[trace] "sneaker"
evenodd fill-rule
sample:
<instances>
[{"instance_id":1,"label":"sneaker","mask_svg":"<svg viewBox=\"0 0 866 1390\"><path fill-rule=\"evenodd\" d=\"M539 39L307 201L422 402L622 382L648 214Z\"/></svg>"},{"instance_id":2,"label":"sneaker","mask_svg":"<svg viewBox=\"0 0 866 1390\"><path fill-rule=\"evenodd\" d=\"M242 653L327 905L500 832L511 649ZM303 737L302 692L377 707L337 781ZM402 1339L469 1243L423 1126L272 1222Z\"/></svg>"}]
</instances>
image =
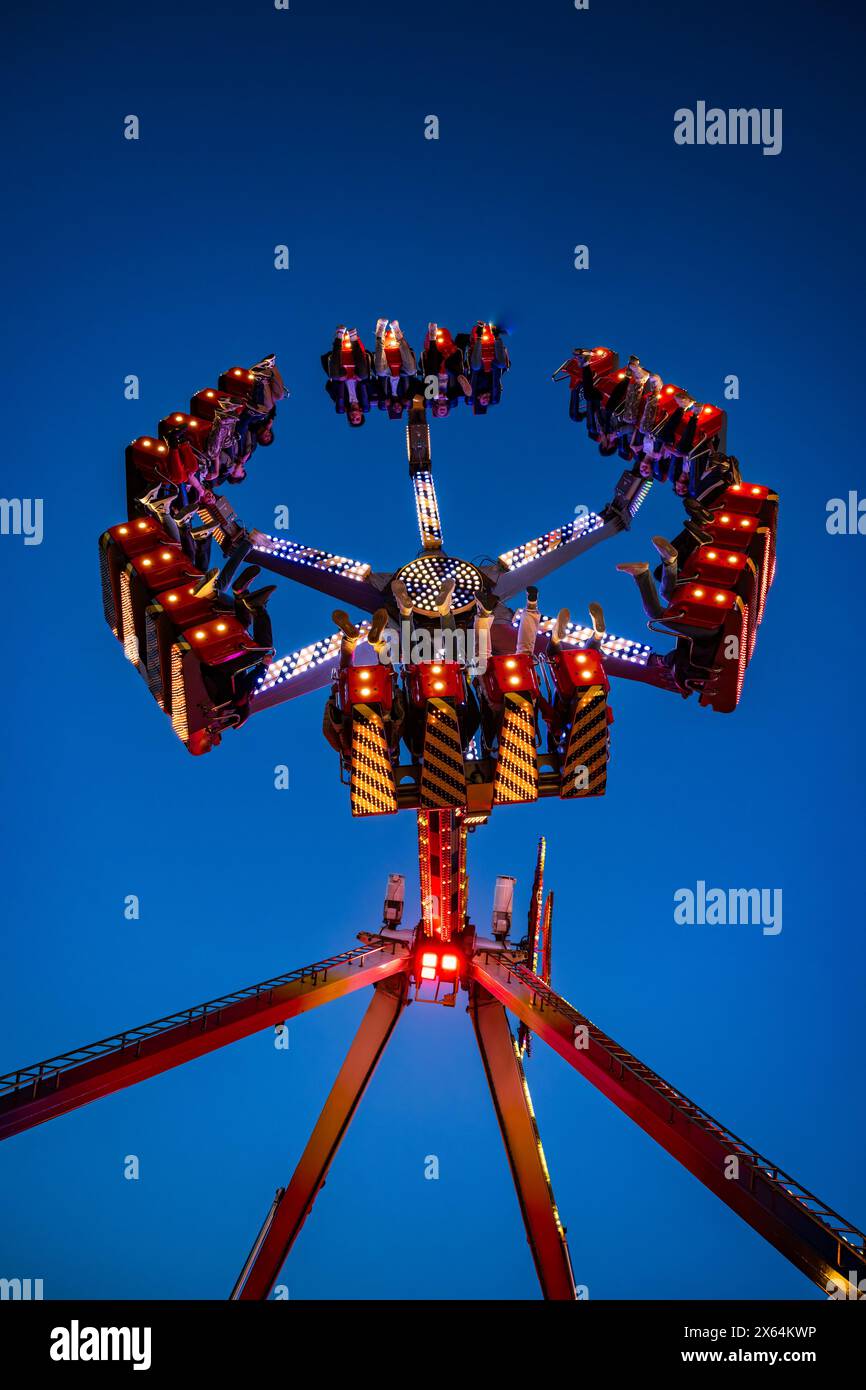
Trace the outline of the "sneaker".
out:
<instances>
[{"instance_id":1,"label":"sneaker","mask_svg":"<svg viewBox=\"0 0 866 1390\"><path fill-rule=\"evenodd\" d=\"M405 584L401 579L394 579L391 584L391 591L400 611L401 616L408 616L413 610L413 604Z\"/></svg>"},{"instance_id":2,"label":"sneaker","mask_svg":"<svg viewBox=\"0 0 866 1390\"><path fill-rule=\"evenodd\" d=\"M251 609L262 609L266 607L271 595L276 591L277 585L269 585L250 593L244 593L242 597L245 605Z\"/></svg>"},{"instance_id":3,"label":"sneaker","mask_svg":"<svg viewBox=\"0 0 866 1390\"><path fill-rule=\"evenodd\" d=\"M351 641L358 641L360 637L358 630L352 622L347 613L343 610L333 610L332 616L332 620L343 635Z\"/></svg>"},{"instance_id":4,"label":"sneaker","mask_svg":"<svg viewBox=\"0 0 866 1390\"><path fill-rule=\"evenodd\" d=\"M669 565L678 562L678 554L674 546L666 539L660 536L652 536L652 543L664 564Z\"/></svg>"},{"instance_id":5,"label":"sneaker","mask_svg":"<svg viewBox=\"0 0 866 1390\"><path fill-rule=\"evenodd\" d=\"M366 639L372 646L379 641L388 621L389 616L386 609L382 608L373 613ZM337 612L333 615L336 622L337 619Z\"/></svg>"},{"instance_id":6,"label":"sneaker","mask_svg":"<svg viewBox=\"0 0 866 1390\"><path fill-rule=\"evenodd\" d=\"M625 562L616 565L616 569L620 572L626 573L636 577L649 571L649 565L645 562Z\"/></svg>"},{"instance_id":7,"label":"sneaker","mask_svg":"<svg viewBox=\"0 0 866 1390\"><path fill-rule=\"evenodd\" d=\"M403 335L401 328L397 320L391 320L391 328L393 333L398 342L402 339Z\"/></svg>"},{"instance_id":8,"label":"sneaker","mask_svg":"<svg viewBox=\"0 0 866 1390\"><path fill-rule=\"evenodd\" d=\"M431 341L435 341L437 332L439 331L438 324L434 322L428 322L428 336Z\"/></svg>"},{"instance_id":9,"label":"sneaker","mask_svg":"<svg viewBox=\"0 0 866 1390\"><path fill-rule=\"evenodd\" d=\"M464 394L467 398L471 396L472 390L471 383L465 375L459 374L457 380L459 385Z\"/></svg>"},{"instance_id":10,"label":"sneaker","mask_svg":"<svg viewBox=\"0 0 866 1390\"><path fill-rule=\"evenodd\" d=\"M240 595L245 594L252 582L257 578L261 571L260 565L251 565L244 570L233 584L232 588L235 595Z\"/></svg>"},{"instance_id":11,"label":"sneaker","mask_svg":"<svg viewBox=\"0 0 866 1390\"><path fill-rule=\"evenodd\" d=\"M537 605L539 591L537 586L529 586L526 591L528 603L533 605Z\"/></svg>"},{"instance_id":12,"label":"sneaker","mask_svg":"<svg viewBox=\"0 0 866 1390\"><path fill-rule=\"evenodd\" d=\"M455 585L455 580L452 578L444 581L441 586L434 606L440 615L444 616L451 611L452 602Z\"/></svg>"},{"instance_id":13,"label":"sneaker","mask_svg":"<svg viewBox=\"0 0 866 1390\"><path fill-rule=\"evenodd\" d=\"M603 636L606 631L606 626L604 614L602 606L596 602L591 602L588 606L593 628L594 635L599 636Z\"/></svg>"},{"instance_id":14,"label":"sneaker","mask_svg":"<svg viewBox=\"0 0 866 1390\"><path fill-rule=\"evenodd\" d=\"M567 608L563 608L558 613L551 631L550 638L551 645L558 647L563 640L570 622L570 613Z\"/></svg>"},{"instance_id":15,"label":"sneaker","mask_svg":"<svg viewBox=\"0 0 866 1390\"><path fill-rule=\"evenodd\" d=\"M379 318L376 323L375 335L377 339L383 338L388 324L387 318Z\"/></svg>"}]
</instances>

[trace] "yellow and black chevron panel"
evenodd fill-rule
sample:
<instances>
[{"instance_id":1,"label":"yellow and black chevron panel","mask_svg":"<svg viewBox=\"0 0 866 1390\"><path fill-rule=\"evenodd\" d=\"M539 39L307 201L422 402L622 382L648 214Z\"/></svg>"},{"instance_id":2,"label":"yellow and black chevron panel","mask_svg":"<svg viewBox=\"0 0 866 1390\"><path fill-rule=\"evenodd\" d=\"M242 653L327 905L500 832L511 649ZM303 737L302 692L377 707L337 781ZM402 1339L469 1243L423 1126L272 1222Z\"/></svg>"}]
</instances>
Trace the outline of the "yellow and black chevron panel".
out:
<instances>
[{"instance_id":1,"label":"yellow and black chevron panel","mask_svg":"<svg viewBox=\"0 0 866 1390\"><path fill-rule=\"evenodd\" d=\"M445 700L432 698L427 701L427 709L420 786L420 806L427 808L453 808L466 806L467 792L459 724L455 708Z\"/></svg>"},{"instance_id":2,"label":"yellow and black chevron panel","mask_svg":"<svg viewBox=\"0 0 866 1390\"><path fill-rule=\"evenodd\" d=\"M352 761L350 779L351 808L353 816L387 814L396 812L398 808L393 769L381 714L367 705L360 704L353 706L352 737Z\"/></svg>"},{"instance_id":3,"label":"yellow and black chevron panel","mask_svg":"<svg viewBox=\"0 0 866 1390\"><path fill-rule=\"evenodd\" d=\"M561 774L560 797L564 799L604 794L606 786L608 733L606 693L600 685L592 685L582 691L577 700Z\"/></svg>"},{"instance_id":4,"label":"yellow and black chevron panel","mask_svg":"<svg viewBox=\"0 0 866 1390\"><path fill-rule=\"evenodd\" d=\"M506 693L505 706L500 734L494 782L494 804L534 801L538 796L538 771L534 704L531 700L518 693Z\"/></svg>"}]
</instances>

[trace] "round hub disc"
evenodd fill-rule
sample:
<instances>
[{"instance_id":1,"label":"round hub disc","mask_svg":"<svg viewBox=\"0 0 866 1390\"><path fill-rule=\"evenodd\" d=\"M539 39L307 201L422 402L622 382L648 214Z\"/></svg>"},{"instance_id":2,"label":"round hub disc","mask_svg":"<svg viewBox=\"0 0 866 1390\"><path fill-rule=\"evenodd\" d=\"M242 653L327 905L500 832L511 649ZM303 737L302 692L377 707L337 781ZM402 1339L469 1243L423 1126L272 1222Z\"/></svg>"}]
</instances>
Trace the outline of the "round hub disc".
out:
<instances>
[{"instance_id":1,"label":"round hub disc","mask_svg":"<svg viewBox=\"0 0 866 1390\"><path fill-rule=\"evenodd\" d=\"M456 614L466 612L474 606L475 597L483 594L486 586L484 577L476 567L468 562L439 553L422 555L399 570L396 576L404 583L414 608L423 616L437 617L436 603L441 586L446 579L454 579L455 585L451 611Z\"/></svg>"}]
</instances>

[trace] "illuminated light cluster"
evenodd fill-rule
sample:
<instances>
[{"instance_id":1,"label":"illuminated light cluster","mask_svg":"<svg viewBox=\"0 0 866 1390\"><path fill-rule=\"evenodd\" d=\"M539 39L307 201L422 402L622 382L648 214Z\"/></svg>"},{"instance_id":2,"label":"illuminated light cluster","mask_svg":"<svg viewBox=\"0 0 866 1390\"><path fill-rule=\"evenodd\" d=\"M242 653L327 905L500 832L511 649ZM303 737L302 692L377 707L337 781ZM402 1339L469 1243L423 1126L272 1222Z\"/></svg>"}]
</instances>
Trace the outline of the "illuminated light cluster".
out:
<instances>
[{"instance_id":1,"label":"illuminated light cluster","mask_svg":"<svg viewBox=\"0 0 866 1390\"><path fill-rule=\"evenodd\" d=\"M422 980L432 981L441 975L455 975L459 964L457 955L450 953L444 953L440 956L436 951L426 951L422 953L421 960L420 976Z\"/></svg>"},{"instance_id":2,"label":"illuminated light cluster","mask_svg":"<svg viewBox=\"0 0 866 1390\"><path fill-rule=\"evenodd\" d=\"M178 643L174 643L171 648L170 671L171 707L171 719L174 732L185 744L188 740L189 734L185 693L185 686L182 655Z\"/></svg>"},{"instance_id":3,"label":"illuminated light cluster","mask_svg":"<svg viewBox=\"0 0 866 1390\"><path fill-rule=\"evenodd\" d=\"M591 533L604 525L604 519L596 513L587 513L540 537L520 545L500 555L499 562L507 569L514 570L573 541Z\"/></svg>"},{"instance_id":4,"label":"illuminated light cluster","mask_svg":"<svg viewBox=\"0 0 866 1390\"><path fill-rule=\"evenodd\" d=\"M416 473L413 477L413 484L415 495L418 523L424 547L438 548L442 542L441 523L436 493L432 475L429 471Z\"/></svg>"},{"instance_id":5,"label":"illuminated light cluster","mask_svg":"<svg viewBox=\"0 0 866 1390\"><path fill-rule=\"evenodd\" d=\"M440 554L422 555L401 569L397 576L405 585L414 608L423 614L434 615L439 592L444 581L454 579L455 585L452 600L452 611L460 612L470 608L473 604L476 596L483 592L485 582L476 567L467 562Z\"/></svg>"},{"instance_id":6,"label":"illuminated light cluster","mask_svg":"<svg viewBox=\"0 0 866 1390\"><path fill-rule=\"evenodd\" d=\"M651 491L653 480L648 478L641 485L635 496L629 504L628 508L631 516L635 516Z\"/></svg>"},{"instance_id":7,"label":"illuminated light cluster","mask_svg":"<svg viewBox=\"0 0 866 1390\"><path fill-rule=\"evenodd\" d=\"M604 655L646 666L652 654L652 648L647 644L620 637L608 632L602 640L601 650ZM593 635L593 629L573 623L568 623L563 636L563 644L585 647ZM540 624L540 630L548 635L551 631L555 620L551 618L543 618ZM516 629L519 625L522 610L518 610L514 616L513 625Z\"/></svg>"},{"instance_id":8,"label":"illuminated light cluster","mask_svg":"<svg viewBox=\"0 0 866 1390\"><path fill-rule=\"evenodd\" d=\"M135 631L134 615L132 601L130 575L125 569L120 575L121 615L121 631L125 657L133 664L137 666L139 660L138 643Z\"/></svg>"},{"instance_id":9,"label":"illuminated light cluster","mask_svg":"<svg viewBox=\"0 0 866 1390\"><path fill-rule=\"evenodd\" d=\"M342 556L301 545L293 541L277 538L257 532L257 541L252 550L312 568L336 574L360 582L365 580L370 574L370 566Z\"/></svg>"},{"instance_id":10,"label":"illuminated light cluster","mask_svg":"<svg viewBox=\"0 0 866 1390\"><path fill-rule=\"evenodd\" d=\"M352 730L351 798L353 814L386 814L398 811L389 754L381 721L375 716L368 718L356 710Z\"/></svg>"}]
</instances>

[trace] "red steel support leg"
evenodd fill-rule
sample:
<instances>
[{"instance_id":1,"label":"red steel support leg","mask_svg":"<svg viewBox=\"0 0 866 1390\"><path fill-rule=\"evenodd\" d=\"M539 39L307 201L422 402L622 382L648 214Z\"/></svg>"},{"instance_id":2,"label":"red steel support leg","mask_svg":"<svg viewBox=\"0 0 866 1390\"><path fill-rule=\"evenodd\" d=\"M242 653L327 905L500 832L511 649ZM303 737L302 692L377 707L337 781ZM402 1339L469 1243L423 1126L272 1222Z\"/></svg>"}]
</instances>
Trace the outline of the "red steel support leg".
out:
<instances>
[{"instance_id":1,"label":"red steel support leg","mask_svg":"<svg viewBox=\"0 0 866 1390\"><path fill-rule=\"evenodd\" d=\"M0 1140L258 1031L404 971L409 950L398 942L377 943L352 949L320 962L261 983L21 1069L0 1078Z\"/></svg>"},{"instance_id":2,"label":"red steel support leg","mask_svg":"<svg viewBox=\"0 0 866 1390\"><path fill-rule=\"evenodd\" d=\"M489 992L476 984L471 987L469 1010L516 1190L531 1252L544 1299L574 1301L575 1287L565 1233L560 1221L544 1156L524 1072L504 1008Z\"/></svg>"},{"instance_id":3,"label":"red steel support leg","mask_svg":"<svg viewBox=\"0 0 866 1390\"><path fill-rule=\"evenodd\" d=\"M375 988L372 999L291 1180L277 1200L231 1297L237 1300L263 1300L267 1298L326 1178L337 1151L406 1002L408 978L405 974Z\"/></svg>"},{"instance_id":4,"label":"red steel support leg","mask_svg":"<svg viewBox=\"0 0 866 1390\"><path fill-rule=\"evenodd\" d=\"M514 956L482 950L471 962L471 976L522 1021L825 1292L847 1298L866 1298L866 1236L760 1153L740 1139L614 1041L535 976Z\"/></svg>"}]
</instances>

